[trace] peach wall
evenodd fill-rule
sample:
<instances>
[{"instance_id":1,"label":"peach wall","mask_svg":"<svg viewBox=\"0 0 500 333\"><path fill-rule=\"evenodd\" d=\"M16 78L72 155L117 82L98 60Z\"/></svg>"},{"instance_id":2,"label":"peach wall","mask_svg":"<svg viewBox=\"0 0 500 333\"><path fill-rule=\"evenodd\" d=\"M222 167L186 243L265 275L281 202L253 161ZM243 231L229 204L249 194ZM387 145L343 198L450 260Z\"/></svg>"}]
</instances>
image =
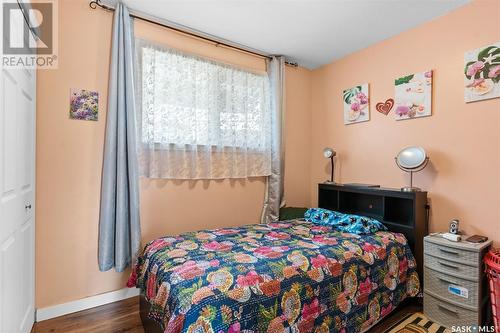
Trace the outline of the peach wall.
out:
<instances>
[{"instance_id":1,"label":"peach wall","mask_svg":"<svg viewBox=\"0 0 500 333\"><path fill-rule=\"evenodd\" d=\"M99 272L97 265L97 246L100 182L105 122L112 14L101 10L89 10L88 0L61 0L59 4L59 70L38 70L37 126L36 307L41 308L123 288L129 273ZM207 181L186 182L143 179L141 183L141 212L143 240L147 241L158 236L203 228L256 223L260 216L265 184L263 178L241 180ZM287 112L286 137L288 145L286 175L288 204L305 206L310 201L309 180L309 144L310 70L287 68ZM255 57L212 45L138 21L135 34L181 49L255 70L265 70L264 61ZM72 87L98 90L100 94L99 122L74 121L68 118L69 91Z\"/></svg>"},{"instance_id":2,"label":"peach wall","mask_svg":"<svg viewBox=\"0 0 500 333\"><path fill-rule=\"evenodd\" d=\"M333 146L339 153L339 165L336 180L342 182L355 182L374 183L398 188L407 184L409 177L397 168L393 158L401 148L408 145L421 145L428 151L432 163L414 178L416 184L429 192L432 207L430 231L444 231L450 219L459 218L466 232L486 235L500 244L500 234L496 233L500 225L500 98L465 105L463 89L463 62L464 52L500 40L500 2L496 0L477 0L451 13L329 64L313 72L312 87L311 205L317 204L317 183L328 179L329 165L320 152L324 146ZM431 117L395 122L392 114L385 116L375 111L375 103L394 96L394 78L429 69L434 69L433 113ZM343 122L342 103L342 90L364 82L370 83L370 93L371 121L345 126Z\"/></svg>"},{"instance_id":3,"label":"peach wall","mask_svg":"<svg viewBox=\"0 0 500 333\"><path fill-rule=\"evenodd\" d=\"M431 157L431 165L415 177L416 184L429 191L432 207L431 230L443 230L450 218L459 217L466 232L485 234L499 243L500 239L494 232L500 221L500 99L467 104L463 102L462 72L464 51L500 40L500 3L495 0L478 0L444 16L311 72L287 67L286 76L287 109L285 135L286 141L286 162L285 183L287 204L298 206L317 205L317 184L329 177L328 163L320 154L324 146L332 146L340 152L336 181L380 183L385 186L398 187L406 184L408 177L395 166L393 158L401 147L412 144L425 146ZM100 181L105 122L111 24L112 15L102 10L90 11L87 0L61 0L59 4L59 69L38 71L37 128L37 247L36 306L40 308L122 288L128 273L99 272L97 266L97 243ZM264 179L184 182L179 181L145 180L141 181L142 228L144 241L163 235L204 228L252 223L258 220L264 192ZM374 111L375 103L393 96L393 80L401 75L429 69L434 69L433 117L398 122ZM264 70L263 62L251 56L214 46L143 23L137 23L136 34L191 52L256 70ZM341 90L363 82L370 82L372 120L366 123L343 126ZM68 96L70 87L99 90L100 94L100 119L97 123L68 120Z\"/></svg>"}]
</instances>

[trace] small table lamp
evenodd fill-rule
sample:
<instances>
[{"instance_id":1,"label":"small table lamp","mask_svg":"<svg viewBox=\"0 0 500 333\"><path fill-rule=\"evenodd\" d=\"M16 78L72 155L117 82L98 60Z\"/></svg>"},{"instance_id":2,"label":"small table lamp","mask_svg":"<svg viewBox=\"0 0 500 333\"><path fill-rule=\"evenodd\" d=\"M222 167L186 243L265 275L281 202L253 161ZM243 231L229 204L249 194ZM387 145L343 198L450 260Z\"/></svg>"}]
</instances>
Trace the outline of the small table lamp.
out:
<instances>
[{"instance_id":1,"label":"small table lamp","mask_svg":"<svg viewBox=\"0 0 500 333\"><path fill-rule=\"evenodd\" d=\"M337 153L331 148L328 147L323 149L323 154L325 158L330 158L331 162L331 177L329 182L331 183L335 183L334 180L334 157L335 157Z\"/></svg>"}]
</instances>

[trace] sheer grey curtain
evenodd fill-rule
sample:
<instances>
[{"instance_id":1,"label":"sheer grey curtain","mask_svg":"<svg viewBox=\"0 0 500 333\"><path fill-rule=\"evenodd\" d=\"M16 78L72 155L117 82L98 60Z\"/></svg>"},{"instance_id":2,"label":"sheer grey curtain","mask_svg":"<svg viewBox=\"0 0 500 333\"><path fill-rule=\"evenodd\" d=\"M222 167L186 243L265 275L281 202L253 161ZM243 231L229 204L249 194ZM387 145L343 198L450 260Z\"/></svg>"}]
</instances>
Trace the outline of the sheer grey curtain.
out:
<instances>
[{"instance_id":1,"label":"sheer grey curtain","mask_svg":"<svg viewBox=\"0 0 500 333\"><path fill-rule=\"evenodd\" d=\"M126 7L120 1L115 8L113 28L108 99L108 104L102 176L100 216L99 225L99 248L98 261L100 270L105 271L115 267L116 271L121 272L129 265L139 249L140 241L138 167L136 145L136 117L134 89L134 50L133 23Z\"/></svg>"},{"instance_id":2,"label":"sheer grey curtain","mask_svg":"<svg viewBox=\"0 0 500 333\"><path fill-rule=\"evenodd\" d=\"M285 58L281 56L277 56L268 61L267 69L270 80L271 90L271 112L272 116L271 127L272 138L271 149L271 174L267 177L265 198L261 218L261 223L267 223L279 220L279 210L284 204L284 137L285 89Z\"/></svg>"}]
</instances>

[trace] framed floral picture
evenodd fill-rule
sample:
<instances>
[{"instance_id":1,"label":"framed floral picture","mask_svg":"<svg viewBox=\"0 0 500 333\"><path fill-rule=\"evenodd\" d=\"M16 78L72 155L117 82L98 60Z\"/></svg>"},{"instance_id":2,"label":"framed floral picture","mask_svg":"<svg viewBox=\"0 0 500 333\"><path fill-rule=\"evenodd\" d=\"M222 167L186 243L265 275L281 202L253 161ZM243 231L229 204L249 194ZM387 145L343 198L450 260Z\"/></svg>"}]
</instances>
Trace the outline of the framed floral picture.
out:
<instances>
[{"instance_id":1,"label":"framed floral picture","mask_svg":"<svg viewBox=\"0 0 500 333\"><path fill-rule=\"evenodd\" d=\"M70 90L70 119L97 121L98 119L98 93L99 92L74 88Z\"/></svg>"},{"instance_id":2,"label":"framed floral picture","mask_svg":"<svg viewBox=\"0 0 500 333\"><path fill-rule=\"evenodd\" d=\"M344 124L352 124L367 121L370 119L369 108L369 87L368 82L343 91L344 119Z\"/></svg>"},{"instance_id":3,"label":"framed floral picture","mask_svg":"<svg viewBox=\"0 0 500 333\"><path fill-rule=\"evenodd\" d=\"M494 98L500 97L500 42L494 44L488 45L465 53L464 60L465 60L464 75L464 92L465 102L471 102Z\"/></svg>"},{"instance_id":4,"label":"framed floral picture","mask_svg":"<svg viewBox=\"0 0 500 333\"><path fill-rule=\"evenodd\" d=\"M432 78L433 74L431 70L421 72L404 76L395 80L395 110L394 112L396 120L414 119L415 118L430 116L432 115Z\"/></svg>"}]
</instances>

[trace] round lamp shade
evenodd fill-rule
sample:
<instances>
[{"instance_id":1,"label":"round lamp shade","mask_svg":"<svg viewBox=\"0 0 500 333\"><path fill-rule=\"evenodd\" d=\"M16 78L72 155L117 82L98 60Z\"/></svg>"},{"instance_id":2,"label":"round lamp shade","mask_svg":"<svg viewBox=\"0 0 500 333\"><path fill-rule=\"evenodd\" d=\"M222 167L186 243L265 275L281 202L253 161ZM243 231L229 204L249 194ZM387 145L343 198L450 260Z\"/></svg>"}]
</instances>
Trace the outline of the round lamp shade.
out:
<instances>
[{"instance_id":1,"label":"round lamp shade","mask_svg":"<svg viewBox=\"0 0 500 333\"><path fill-rule=\"evenodd\" d=\"M336 156L336 152L331 148L324 148L323 153L323 154L325 158L330 158Z\"/></svg>"},{"instance_id":2,"label":"round lamp shade","mask_svg":"<svg viewBox=\"0 0 500 333\"><path fill-rule=\"evenodd\" d=\"M429 162L429 158L423 148L418 146L411 146L403 149L399 152L395 158L395 162L400 169L410 173L410 187L404 187L400 190L405 191L420 191L420 189L413 186L413 173L423 170Z\"/></svg>"},{"instance_id":3,"label":"round lamp shade","mask_svg":"<svg viewBox=\"0 0 500 333\"><path fill-rule=\"evenodd\" d=\"M400 168L410 171L411 170L415 171L415 170L420 168L426 164L427 160L427 156L425 151L422 147L414 146L410 146L412 147L407 147L401 150L396 157L396 162Z\"/></svg>"}]
</instances>

